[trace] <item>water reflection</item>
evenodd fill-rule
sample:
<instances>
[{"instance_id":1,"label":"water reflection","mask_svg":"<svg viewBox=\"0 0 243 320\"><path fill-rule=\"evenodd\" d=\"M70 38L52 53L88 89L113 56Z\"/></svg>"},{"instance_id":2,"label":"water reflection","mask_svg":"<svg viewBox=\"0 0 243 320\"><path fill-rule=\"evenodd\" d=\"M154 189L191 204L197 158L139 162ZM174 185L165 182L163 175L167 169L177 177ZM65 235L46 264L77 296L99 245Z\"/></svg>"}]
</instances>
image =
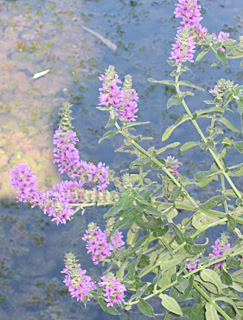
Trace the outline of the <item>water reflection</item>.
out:
<instances>
[{"instance_id":1,"label":"water reflection","mask_svg":"<svg viewBox=\"0 0 243 320\"><path fill-rule=\"evenodd\" d=\"M15 203L14 194L8 183L11 168L19 163L27 162L37 174L38 183L43 188L49 188L61 180L52 161L52 135L58 121L57 112L64 99L73 103L74 124L80 139L79 149L84 160L96 159L106 163L117 169L126 165L125 156L112 153L122 142L119 138L98 145L97 140L102 136L107 119L104 115L96 111L99 82L96 77L112 63L120 75L131 73L134 79L134 85L140 96L140 121L150 120L152 124L146 129L146 133L153 136L156 144L161 146L161 135L166 126L180 116L180 110L175 108L168 113L165 108L168 97L171 93L170 88L154 86L147 82L147 78L152 77L157 79L168 78L170 70L166 62L178 22L173 19L174 0L122 0L116 1L102 0L90 1L58 0L6 1L0 0L0 12L1 44L0 61L1 75L0 82L1 92L0 115L0 196L1 200L0 229L0 319L9 320L14 318L23 319L108 319L112 317L101 312L99 307L91 302L86 310L81 304L70 299L62 283L60 272L63 266L63 254L70 250L85 258L81 259L82 267L100 276L100 270L92 267L92 263L86 258L81 238L88 221L101 219L102 209L91 210L83 217L78 216L66 226L56 226L38 209L31 210L25 205ZM226 1L204 1L204 22L209 30L217 32L222 29L230 33L237 38L242 30L243 17L240 0ZM214 73L209 74L205 72L211 55L191 70L190 81L203 82L205 89L212 87L216 78L225 73L224 67L217 68ZM227 72L229 77L241 79L242 72L239 68L239 62L232 61ZM83 29L82 25L105 37L117 46L116 53L95 35ZM178 129L171 139L176 142L178 138L183 143L187 133L184 128ZM35 80L32 75L50 68L49 73ZM192 157L186 168L193 167L198 159ZM122 319L136 319L137 315L123 315ZM207 159L201 162L202 169L207 165ZM181 161L191 157L180 154Z\"/></svg>"}]
</instances>

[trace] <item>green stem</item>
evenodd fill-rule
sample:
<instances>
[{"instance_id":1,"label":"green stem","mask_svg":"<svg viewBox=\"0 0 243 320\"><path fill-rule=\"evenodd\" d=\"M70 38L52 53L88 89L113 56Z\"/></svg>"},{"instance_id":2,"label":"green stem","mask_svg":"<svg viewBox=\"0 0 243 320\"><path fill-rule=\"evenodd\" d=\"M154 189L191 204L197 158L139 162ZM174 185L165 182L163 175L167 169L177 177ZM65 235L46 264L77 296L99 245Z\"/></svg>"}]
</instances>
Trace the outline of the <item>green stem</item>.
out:
<instances>
[{"instance_id":1,"label":"green stem","mask_svg":"<svg viewBox=\"0 0 243 320\"><path fill-rule=\"evenodd\" d=\"M231 179L225 171L225 170L220 160L215 152L210 148L209 149L209 150L219 168L220 169L221 169L223 174L231 186L235 193L238 198L241 198L241 194L240 193L236 187ZM191 118L191 120L202 139L206 144L207 142L207 140L200 128L196 120L194 119L192 114L184 99L182 101L183 106L187 113ZM179 86L179 75L175 76L176 86L177 93L179 97L183 97L182 96ZM180 67L178 67L178 75L180 71Z\"/></svg>"},{"instance_id":2,"label":"green stem","mask_svg":"<svg viewBox=\"0 0 243 320\"><path fill-rule=\"evenodd\" d=\"M196 237L205 230L211 227L217 226L217 225L227 221L227 218L226 218L219 220L212 223L206 226L205 227L203 230L198 230L192 235L192 239ZM169 254L164 257L155 265L151 267L138 276L140 278L144 277L146 275L152 271L156 268L159 267L157 266L163 262L163 261L167 259L170 254L171 256L171 251ZM173 250L172 254L175 254L177 252L186 245L186 242L183 242L182 244L177 247L177 248Z\"/></svg>"},{"instance_id":3,"label":"green stem","mask_svg":"<svg viewBox=\"0 0 243 320\"><path fill-rule=\"evenodd\" d=\"M160 161L151 155L137 143L126 133L122 130L118 124L119 123L115 123L116 127L122 135L128 139L134 147L147 157L162 169L173 182L174 184L180 188L186 193L187 197L193 205L197 208L198 206L196 202L187 192L184 188L167 169Z\"/></svg>"},{"instance_id":4,"label":"green stem","mask_svg":"<svg viewBox=\"0 0 243 320\"><path fill-rule=\"evenodd\" d=\"M211 304L212 304L217 311L225 318L223 319L229 320L233 320L223 311L225 310L222 310L216 302L212 300L211 299L196 283L193 283L193 286L205 299L206 300Z\"/></svg>"}]
</instances>

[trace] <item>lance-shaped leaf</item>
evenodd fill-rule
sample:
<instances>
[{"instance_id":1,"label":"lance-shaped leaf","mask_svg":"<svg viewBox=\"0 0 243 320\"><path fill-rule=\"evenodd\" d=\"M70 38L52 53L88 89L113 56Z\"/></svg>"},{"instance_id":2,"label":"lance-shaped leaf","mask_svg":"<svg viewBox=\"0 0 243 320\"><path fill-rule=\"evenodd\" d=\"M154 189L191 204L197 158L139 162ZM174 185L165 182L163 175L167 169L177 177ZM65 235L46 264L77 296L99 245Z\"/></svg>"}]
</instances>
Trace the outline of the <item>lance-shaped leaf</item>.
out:
<instances>
[{"instance_id":1,"label":"lance-shaped leaf","mask_svg":"<svg viewBox=\"0 0 243 320\"><path fill-rule=\"evenodd\" d=\"M218 121L224 124L232 131L238 133L240 133L240 131L235 128L231 123L231 122L226 119L227 118L222 117L222 118L215 119Z\"/></svg>"},{"instance_id":2,"label":"lance-shaped leaf","mask_svg":"<svg viewBox=\"0 0 243 320\"><path fill-rule=\"evenodd\" d=\"M99 143L105 139L111 139L120 131L117 130L115 131L109 131L105 133L101 139L99 139L99 142L97 143Z\"/></svg>"},{"instance_id":3,"label":"lance-shaped leaf","mask_svg":"<svg viewBox=\"0 0 243 320\"><path fill-rule=\"evenodd\" d=\"M228 285L232 285L233 281L232 282L232 278L229 273L223 270L222 271L221 280L223 284Z\"/></svg>"},{"instance_id":4,"label":"lance-shaped leaf","mask_svg":"<svg viewBox=\"0 0 243 320\"><path fill-rule=\"evenodd\" d=\"M188 320L205 320L205 310L204 305L197 303L191 310L190 314L189 315Z\"/></svg>"},{"instance_id":5,"label":"lance-shaped leaf","mask_svg":"<svg viewBox=\"0 0 243 320\"><path fill-rule=\"evenodd\" d=\"M219 276L214 270L209 269L205 269L201 271L200 275L201 279L205 282L207 282L211 283L217 287L218 293L221 293L222 289L222 284L221 280Z\"/></svg>"},{"instance_id":6,"label":"lance-shaped leaf","mask_svg":"<svg viewBox=\"0 0 243 320\"><path fill-rule=\"evenodd\" d=\"M197 255L203 251L204 251L204 250L207 246L209 241L207 240L209 239L207 239L205 244L197 244L191 245L187 244L185 245L185 249L189 254L193 255Z\"/></svg>"},{"instance_id":7,"label":"lance-shaped leaf","mask_svg":"<svg viewBox=\"0 0 243 320\"><path fill-rule=\"evenodd\" d=\"M220 202L226 198L223 196L213 196L199 207L199 210L207 210L213 208Z\"/></svg>"},{"instance_id":8,"label":"lance-shaped leaf","mask_svg":"<svg viewBox=\"0 0 243 320\"><path fill-rule=\"evenodd\" d=\"M147 80L152 83L159 83L161 84L175 86L176 88L176 84L175 81L167 80L163 80L159 81L161 80L157 80L150 78Z\"/></svg>"},{"instance_id":9,"label":"lance-shaped leaf","mask_svg":"<svg viewBox=\"0 0 243 320\"><path fill-rule=\"evenodd\" d=\"M191 299L192 295L193 277L190 277L186 288L185 289L185 290L180 292L177 288L178 287L174 287L171 289L170 296L172 297L178 302L185 302L187 300ZM187 280L184 278L183 278L183 279Z\"/></svg>"},{"instance_id":10,"label":"lance-shaped leaf","mask_svg":"<svg viewBox=\"0 0 243 320\"><path fill-rule=\"evenodd\" d=\"M181 104L184 97L179 97L178 95L174 95L168 100L167 104L167 108L168 110L171 106L175 105L179 105Z\"/></svg>"},{"instance_id":11,"label":"lance-shaped leaf","mask_svg":"<svg viewBox=\"0 0 243 320\"><path fill-rule=\"evenodd\" d=\"M243 152L243 142L241 141L236 141L238 142L234 142L234 145L237 150L241 153Z\"/></svg>"},{"instance_id":12,"label":"lance-shaped leaf","mask_svg":"<svg viewBox=\"0 0 243 320\"><path fill-rule=\"evenodd\" d=\"M168 139L172 133L179 125L188 120L192 118L188 115L186 114L184 115L177 120L175 124L167 128L162 137L162 141L164 141Z\"/></svg>"},{"instance_id":13,"label":"lance-shaped leaf","mask_svg":"<svg viewBox=\"0 0 243 320\"><path fill-rule=\"evenodd\" d=\"M220 320L220 318L217 312L217 311L213 305L209 303L206 303L205 307L206 309L206 314L205 312L206 318L206 320Z\"/></svg>"},{"instance_id":14,"label":"lance-shaped leaf","mask_svg":"<svg viewBox=\"0 0 243 320\"><path fill-rule=\"evenodd\" d=\"M115 205L103 216L106 218L112 217L118 214L122 211L127 210L130 206L133 200L130 196L129 193L130 192L126 192L119 200L116 205Z\"/></svg>"},{"instance_id":15,"label":"lance-shaped leaf","mask_svg":"<svg viewBox=\"0 0 243 320\"><path fill-rule=\"evenodd\" d=\"M193 216L192 223L193 227L198 230L203 230L210 224L218 220L219 218L215 216L208 214L207 214L203 212L198 212Z\"/></svg>"},{"instance_id":16,"label":"lance-shaped leaf","mask_svg":"<svg viewBox=\"0 0 243 320\"><path fill-rule=\"evenodd\" d=\"M139 308L140 312L149 317L155 317L156 315L154 313L153 307L144 300L143 299L139 299L138 310Z\"/></svg>"},{"instance_id":17,"label":"lance-shaped leaf","mask_svg":"<svg viewBox=\"0 0 243 320\"><path fill-rule=\"evenodd\" d=\"M184 239L184 235L177 226L173 223L172 223L175 233L175 238L177 242L179 245L183 243L185 241Z\"/></svg>"},{"instance_id":18,"label":"lance-shaped leaf","mask_svg":"<svg viewBox=\"0 0 243 320\"><path fill-rule=\"evenodd\" d=\"M106 302L101 298L99 298L98 301L102 309L106 312L113 315L120 315L120 313L113 307L107 307L107 302Z\"/></svg>"},{"instance_id":19,"label":"lance-shaped leaf","mask_svg":"<svg viewBox=\"0 0 243 320\"><path fill-rule=\"evenodd\" d=\"M239 316L239 312L236 305L233 300L225 296L220 296L222 297L216 297L215 296L214 301L222 301L227 303L231 305L232 305L232 306L234 309L237 315L238 314Z\"/></svg>"},{"instance_id":20,"label":"lance-shaped leaf","mask_svg":"<svg viewBox=\"0 0 243 320\"><path fill-rule=\"evenodd\" d=\"M194 175L195 179L200 182L201 181L207 178L210 178L215 176L219 174L220 172L221 174L221 171L212 169L212 170L207 171L199 172Z\"/></svg>"},{"instance_id":21,"label":"lance-shaped leaf","mask_svg":"<svg viewBox=\"0 0 243 320\"><path fill-rule=\"evenodd\" d=\"M157 155L158 155L164 152L168 149L170 148L174 148L180 145L180 142L173 142L175 143L168 144L168 145L157 150L155 150L156 154Z\"/></svg>"},{"instance_id":22,"label":"lance-shaped leaf","mask_svg":"<svg viewBox=\"0 0 243 320\"><path fill-rule=\"evenodd\" d=\"M184 152L184 151L188 150L193 147L196 146L200 145L199 144L199 142L195 142L191 141L186 143L180 148L180 151Z\"/></svg>"},{"instance_id":23,"label":"lance-shaped leaf","mask_svg":"<svg viewBox=\"0 0 243 320\"><path fill-rule=\"evenodd\" d=\"M162 306L169 311L181 316L183 315L182 311L179 305L175 299L165 294L160 294L159 297L160 297Z\"/></svg>"},{"instance_id":24,"label":"lance-shaped leaf","mask_svg":"<svg viewBox=\"0 0 243 320\"><path fill-rule=\"evenodd\" d=\"M230 231L234 231L236 227L236 222L235 220L231 215L227 214L228 224L227 222L228 230Z\"/></svg>"},{"instance_id":25,"label":"lance-shaped leaf","mask_svg":"<svg viewBox=\"0 0 243 320\"><path fill-rule=\"evenodd\" d=\"M209 113L224 113L225 110L223 108L219 107L211 107L213 108L205 109L200 109L196 111L197 116L199 117L200 116L207 115ZM214 101L211 102L214 103Z\"/></svg>"},{"instance_id":26,"label":"lance-shaped leaf","mask_svg":"<svg viewBox=\"0 0 243 320\"><path fill-rule=\"evenodd\" d=\"M202 59L207 53L211 51L211 48L207 48L205 49L201 52L200 52L196 58L196 62L197 61L203 60Z\"/></svg>"},{"instance_id":27,"label":"lance-shaped leaf","mask_svg":"<svg viewBox=\"0 0 243 320\"><path fill-rule=\"evenodd\" d=\"M188 81L179 81L179 85L182 86L186 86L194 88L201 91L204 91L204 89L195 85Z\"/></svg>"},{"instance_id":28,"label":"lance-shaped leaf","mask_svg":"<svg viewBox=\"0 0 243 320\"><path fill-rule=\"evenodd\" d=\"M211 46L212 50L214 53L219 62L223 64L224 66L228 66L228 64L225 53L219 50L218 49L220 45L221 44L216 44Z\"/></svg>"}]
</instances>

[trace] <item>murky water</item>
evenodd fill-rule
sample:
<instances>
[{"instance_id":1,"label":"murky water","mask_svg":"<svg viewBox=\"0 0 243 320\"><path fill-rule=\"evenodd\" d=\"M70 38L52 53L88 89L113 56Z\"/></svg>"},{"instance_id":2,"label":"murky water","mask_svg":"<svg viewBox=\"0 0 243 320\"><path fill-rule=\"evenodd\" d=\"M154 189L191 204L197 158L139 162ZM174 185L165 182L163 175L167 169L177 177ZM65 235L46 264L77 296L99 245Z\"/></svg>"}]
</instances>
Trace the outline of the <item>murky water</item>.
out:
<instances>
[{"instance_id":1,"label":"murky water","mask_svg":"<svg viewBox=\"0 0 243 320\"><path fill-rule=\"evenodd\" d=\"M170 69L166 62L169 55L178 22L173 17L175 0L92 0L57 0L7 1L0 0L0 68L1 72L0 83L1 100L0 105L0 195L1 201L0 222L0 320L23 319L109 319L113 317L103 313L97 305L90 302L86 310L81 304L71 300L64 287L60 271L63 267L63 258L66 251L76 252L81 259L82 267L98 275L102 272L87 259L81 237L85 230L88 221L100 221L103 210L90 209L84 217L78 216L66 226L56 226L38 209L31 209L26 205L15 203L15 192L10 187L8 182L11 169L19 163L29 163L32 170L36 171L39 184L42 188L48 188L62 180L52 162L52 136L58 122L58 110L64 100L73 103L74 124L80 139L79 149L83 160L102 161L114 168L126 167L126 157L112 152L122 141L118 138L111 142L107 140L98 145L97 141L103 135L107 117L95 109L98 100L99 76L112 63L122 78L127 73L131 73L140 98L139 109L140 121L151 121L151 125L144 129L144 133L153 136L157 145L161 143L161 135L168 124L178 117L181 111L176 108L166 111L166 102L171 93L169 88L155 86L148 82L146 78L164 79L169 77ZM230 32L232 37L238 38L243 28L243 12L241 0L203 1L203 22L209 31L217 33L221 30ZM214 81L221 77L236 79L242 84L243 71L240 67L239 61L230 61L230 68L218 67L211 73L206 72L208 64L214 61L214 56L209 56L191 70L190 80L204 86L207 90L214 86ZM189 125L178 129L170 140L183 142L192 129ZM87 30L83 26L108 39L118 47L116 51L109 45ZM45 70L50 71L36 80L32 76ZM187 164L187 168L194 165L198 158L194 157ZM136 313L132 316L122 314L122 319L136 318ZM179 155L182 162L191 157L188 155ZM198 100L191 100L196 108L198 104ZM206 166L208 158L200 166Z\"/></svg>"}]
</instances>

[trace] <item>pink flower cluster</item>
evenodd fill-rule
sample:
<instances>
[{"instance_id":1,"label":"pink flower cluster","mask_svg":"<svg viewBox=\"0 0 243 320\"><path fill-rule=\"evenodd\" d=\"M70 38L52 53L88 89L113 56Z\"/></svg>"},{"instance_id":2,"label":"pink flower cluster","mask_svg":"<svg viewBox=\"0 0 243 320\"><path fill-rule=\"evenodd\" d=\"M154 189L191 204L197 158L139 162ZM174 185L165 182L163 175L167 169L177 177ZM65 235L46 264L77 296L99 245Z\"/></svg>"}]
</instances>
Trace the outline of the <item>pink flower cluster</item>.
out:
<instances>
[{"instance_id":1,"label":"pink flower cluster","mask_svg":"<svg viewBox=\"0 0 243 320\"><path fill-rule=\"evenodd\" d=\"M29 202L32 207L38 205L43 209L44 213L51 217L53 222L54 220L58 226L59 223L64 224L69 220L74 213L74 209L69 204L81 203L88 197L92 196L96 197L97 191L103 192L109 184L108 180L108 173L109 167L105 167L101 162L96 167L93 163L89 163L79 160L79 153L75 146L75 144L78 140L76 133L71 130L65 132L60 128L54 133L54 143L56 147L54 151L55 162L58 164L60 173L67 173L71 180L72 181L63 181L55 186L50 190L45 193L38 190L35 173L31 171L27 164L21 164L13 169L11 173L10 185L13 187L18 189L17 194L18 192L17 200L25 203ZM89 185L97 183L97 189L93 188L91 194L90 191L83 188L85 182Z\"/></svg>"},{"instance_id":2,"label":"pink flower cluster","mask_svg":"<svg viewBox=\"0 0 243 320\"><path fill-rule=\"evenodd\" d=\"M195 261L187 262L186 261L186 266L190 272L196 270L198 268L198 264L200 261L200 259L196 259Z\"/></svg>"},{"instance_id":3,"label":"pink flower cluster","mask_svg":"<svg viewBox=\"0 0 243 320\"><path fill-rule=\"evenodd\" d=\"M90 301L90 296L92 292L93 291L97 289L97 285L96 284L92 279L91 277L86 275L86 270L81 269L81 265L77 263L77 265L74 273L74 269L70 268L66 265L62 272L60 273L65 273L66 275L63 281L68 288L69 291L72 298L76 298L77 300L82 302L85 297L87 297L87 301Z\"/></svg>"},{"instance_id":4,"label":"pink flower cluster","mask_svg":"<svg viewBox=\"0 0 243 320\"><path fill-rule=\"evenodd\" d=\"M175 39L176 43L172 45L172 49L171 56L168 58L175 60L176 64L187 61L194 62L193 57L195 50L196 43L193 39L200 39L204 37L204 35L208 33L207 29L202 27L200 23L202 19L200 11L201 6L197 4L197 0L179 0L176 8L174 12L176 18L182 18L181 27L178 28L177 34Z\"/></svg>"},{"instance_id":5,"label":"pink flower cluster","mask_svg":"<svg viewBox=\"0 0 243 320\"><path fill-rule=\"evenodd\" d=\"M101 162L96 166L92 163L88 163L84 161L80 161L79 152L75 145L78 140L75 132L71 130L65 132L59 127L54 134L53 143L56 146L53 151L55 160L53 162L58 164L59 170L62 173L67 173L71 179L77 179L80 183L84 184L86 181L90 184L96 182L98 183L98 190L105 190L109 183L107 179L109 167L105 167Z\"/></svg>"},{"instance_id":6,"label":"pink flower cluster","mask_svg":"<svg viewBox=\"0 0 243 320\"><path fill-rule=\"evenodd\" d=\"M124 297L124 293L126 290L125 286L122 284L120 282L118 278L107 276L100 277L102 278L100 279L103 281L98 283L99 287L104 287L103 291L104 291L105 300L107 303L107 307L113 307L113 303L120 304L125 301L124 300L123 297Z\"/></svg>"},{"instance_id":7,"label":"pink flower cluster","mask_svg":"<svg viewBox=\"0 0 243 320\"><path fill-rule=\"evenodd\" d=\"M121 239L123 238L122 233L118 231L113 235L111 236L110 241L108 241L108 237L106 231L103 232L99 227L97 227L92 230L86 230L86 233L83 235L82 240L86 242L87 253L91 253L94 264L97 265L100 261L104 261L105 258L110 256L113 250L114 251L118 251L120 247L124 245L124 241Z\"/></svg>"},{"instance_id":8,"label":"pink flower cluster","mask_svg":"<svg viewBox=\"0 0 243 320\"><path fill-rule=\"evenodd\" d=\"M231 247L230 243L225 244L220 242L220 241L221 240L217 239L212 247L213 248L213 252L208 255L212 257L217 257L211 260L209 261L211 262L216 261L224 254L225 250L230 248ZM217 269L221 268L224 262L225 261L222 261L215 264L216 269Z\"/></svg>"},{"instance_id":9,"label":"pink flower cluster","mask_svg":"<svg viewBox=\"0 0 243 320\"><path fill-rule=\"evenodd\" d=\"M11 171L11 175L10 184L13 188L17 188L18 189L17 193L19 193L17 197L18 201L26 203L27 202L31 204L32 208L41 203L42 203L43 196L38 190L38 185L36 181L36 178L35 173L30 170L27 164L20 164L20 165L16 167Z\"/></svg>"},{"instance_id":10,"label":"pink flower cluster","mask_svg":"<svg viewBox=\"0 0 243 320\"><path fill-rule=\"evenodd\" d=\"M179 0L177 4L177 6L174 12L176 18L182 18L182 22L181 23L182 27L178 29L180 30L185 29L190 29L191 32L199 37L203 37L204 35L208 33L207 29L202 27L200 23L201 20L203 19L200 12L201 6L197 4L197 0Z\"/></svg>"},{"instance_id":11,"label":"pink flower cluster","mask_svg":"<svg viewBox=\"0 0 243 320\"><path fill-rule=\"evenodd\" d=\"M218 36L215 33L211 34L215 37L216 41L213 43L215 44L220 43L222 44L229 38L230 34L228 33L226 33L222 31L221 30ZM217 49L223 52L226 50L221 46Z\"/></svg>"},{"instance_id":12,"label":"pink flower cluster","mask_svg":"<svg viewBox=\"0 0 243 320\"><path fill-rule=\"evenodd\" d=\"M129 122L136 121L137 116L135 115L138 110L137 106L138 96L135 89L123 88L123 89L117 84L122 84L121 80L120 80L118 75L115 72L113 79L109 79L107 82L107 75L100 75L99 80L103 82L102 87L98 90L100 90L99 101L99 105L103 105L107 107L112 105L118 112L118 119Z\"/></svg>"},{"instance_id":13,"label":"pink flower cluster","mask_svg":"<svg viewBox=\"0 0 243 320\"><path fill-rule=\"evenodd\" d=\"M172 172L176 174L180 173L179 172L177 169L179 168L179 165L175 163L179 162L178 161L178 159L176 159L170 155L171 156L167 156L166 160L165 158L166 166L170 172Z\"/></svg>"}]
</instances>

